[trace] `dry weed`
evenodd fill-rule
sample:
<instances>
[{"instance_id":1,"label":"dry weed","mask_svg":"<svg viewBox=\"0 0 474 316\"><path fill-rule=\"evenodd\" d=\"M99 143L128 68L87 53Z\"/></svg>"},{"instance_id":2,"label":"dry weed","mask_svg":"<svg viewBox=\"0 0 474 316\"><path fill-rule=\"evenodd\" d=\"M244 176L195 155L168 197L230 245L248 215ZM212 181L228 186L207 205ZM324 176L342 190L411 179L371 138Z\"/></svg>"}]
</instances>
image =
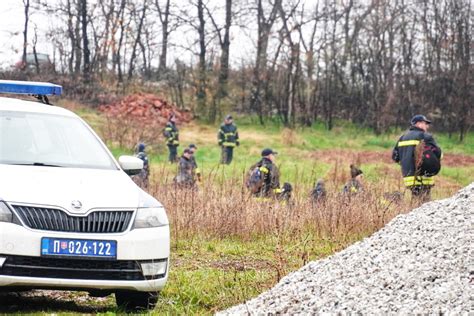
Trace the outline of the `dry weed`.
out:
<instances>
[{"instance_id":1,"label":"dry weed","mask_svg":"<svg viewBox=\"0 0 474 316\"><path fill-rule=\"evenodd\" d=\"M311 231L319 237L335 240L347 240L359 236L366 235L379 229L395 216L412 208L408 199L393 201L388 200L386 193L391 184L382 179L376 186L368 184L364 192L351 196L347 196L337 192L328 192L327 199L323 202L313 203L307 193L311 190L301 186L288 203L271 199L261 201L251 196L245 189L241 174L236 174L222 182L217 172L209 174L201 185L195 190L186 190L175 187L170 180L174 177L165 169L161 169L157 178L161 179L160 183L154 183L149 192L164 204L170 218L172 233L175 240L192 237L196 234L218 238L235 236L245 240L256 236L269 234L279 236L287 234L303 236L305 231ZM334 169L335 179L341 178L337 164ZM341 186L337 184L328 188Z\"/></svg>"},{"instance_id":2,"label":"dry weed","mask_svg":"<svg viewBox=\"0 0 474 316\"><path fill-rule=\"evenodd\" d=\"M298 145L302 143L301 139L295 130L287 128L284 128L281 132L280 136L281 140L281 143L285 145L292 146Z\"/></svg>"}]
</instances>

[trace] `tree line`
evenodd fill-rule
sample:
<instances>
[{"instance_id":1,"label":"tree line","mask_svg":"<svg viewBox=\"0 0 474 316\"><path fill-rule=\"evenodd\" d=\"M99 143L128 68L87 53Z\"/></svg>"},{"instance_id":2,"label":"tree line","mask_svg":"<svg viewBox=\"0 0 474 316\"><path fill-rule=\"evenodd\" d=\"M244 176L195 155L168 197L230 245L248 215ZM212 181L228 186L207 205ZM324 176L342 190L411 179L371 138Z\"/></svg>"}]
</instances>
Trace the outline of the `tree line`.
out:
<instances>
[{"instance_id":1,"label":"tree line","mask_svg":"<svg viewBox=\"0 0 474 316\"><path fill-rule=\"evenodd\" d=\"M36 43L27 37L29 15L33 10L58 17L54 27L46 35L54 50L53 56L56 72L80 80L86 84L106 82L122 87L138 83L164 92L180 107L191 109L201 118L214 122L229 110L255 114L263 125L269 119L280 121L287 126L311 125L319 119L330 130L339 118L372 128L378 134L394 126L405 126L412 114L423 113L435 119L437 127L463 139L473 125L474 79L472 69L474 58L472 37L473 3L469 0L323 0L317 1L287 0L59 0L55 2L40 0L23 0L25 7L25 47L35 48Z\"/></svg>"}]
</instances>

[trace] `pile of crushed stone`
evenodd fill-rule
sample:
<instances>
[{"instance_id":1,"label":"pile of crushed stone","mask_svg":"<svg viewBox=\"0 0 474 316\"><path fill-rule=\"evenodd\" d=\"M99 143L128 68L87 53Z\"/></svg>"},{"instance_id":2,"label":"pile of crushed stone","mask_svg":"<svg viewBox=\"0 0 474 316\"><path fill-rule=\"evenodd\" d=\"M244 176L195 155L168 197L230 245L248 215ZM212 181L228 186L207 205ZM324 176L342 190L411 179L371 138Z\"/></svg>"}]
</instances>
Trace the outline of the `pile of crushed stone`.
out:
<instances>
[{"instance_id":1,"label":"pile of crushed stone","mask_svg":"<svg viewBox=\"0 0 474 316\"><path fill-rule=\"evenodd\" d=\"M474 237L474 182L450 198L427 203L407 214L397 216L381 230L369 237L325 259L312 262L281 280L274 288L247 302L218 313L218 315L237 314L250 314L254 315L275 314L353 313L372 314L396 313L401 314L445 314L462 314L474 311L473 287L474 259L473 253Z\"/></svg>"}]
</instances>

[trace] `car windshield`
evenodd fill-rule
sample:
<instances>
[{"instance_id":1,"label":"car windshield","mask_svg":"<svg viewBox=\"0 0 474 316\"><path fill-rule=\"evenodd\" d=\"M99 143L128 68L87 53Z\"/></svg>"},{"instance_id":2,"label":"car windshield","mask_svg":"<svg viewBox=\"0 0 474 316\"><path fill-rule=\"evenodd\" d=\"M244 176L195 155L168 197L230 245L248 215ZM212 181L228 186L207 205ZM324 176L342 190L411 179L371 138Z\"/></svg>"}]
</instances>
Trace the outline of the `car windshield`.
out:
<instances>
[{"instance_id":1,"label":"car windshield","mask_svg":"<svg viewBox=\"0 0 474 316\"><path fill-rule=\"evenodd\" d=\"M98 139L80 119L73 117L35 113L8 111L0 111L0 164L14 164L38 166L48 166L103 169L117 169L112 159Z\"/></svg>"}]
</instances>

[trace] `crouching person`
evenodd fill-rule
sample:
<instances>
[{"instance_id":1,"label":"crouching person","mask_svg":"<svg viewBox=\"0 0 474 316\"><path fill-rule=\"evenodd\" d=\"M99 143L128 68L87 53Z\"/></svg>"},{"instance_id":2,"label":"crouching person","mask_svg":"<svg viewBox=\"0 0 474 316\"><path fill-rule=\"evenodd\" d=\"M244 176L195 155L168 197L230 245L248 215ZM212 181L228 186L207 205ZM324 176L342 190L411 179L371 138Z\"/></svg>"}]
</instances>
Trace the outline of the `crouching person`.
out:
<instances>
[{"instance_id":1,"label":"crouching person","mask_svg":"<svg viewBox=\"0 0 474 316\"><path fill-rule=\"evenodd\" d=\"M251 167L246 182L246 186L255 197L264 198L269 198L273 197L279 199L286 200L290 199L292 190L292 184L286 183L280 188L280 173L278 168L275 163L277 153L271 149L267 148L261 152L262 159L257 163Z\"/></svg>"},{"instance_id":2,"label":"crouching person","mask_svg":"<svg viewBox=\"0 0 474 316\"><path fill-rule=\"evenodd\" d=\"M356 165L351 164L350 167L351 178L345 185L343 189L343 193L351 195L363 192L364 188L363 183L363 174L362 170L355 166Z\"/></svg>"},{"instance_id":3,"label":"crouching person","mask_svg":"<svg viewBox=\"0 0 474 316\"><path fill-rule=\"evenodd\" d=\"M322 203L326 201L327 192L325 186L324 180L323 179L319 179L316 183L310 194L311 199L312 203Z\"/></svg>"}]
</instances>

